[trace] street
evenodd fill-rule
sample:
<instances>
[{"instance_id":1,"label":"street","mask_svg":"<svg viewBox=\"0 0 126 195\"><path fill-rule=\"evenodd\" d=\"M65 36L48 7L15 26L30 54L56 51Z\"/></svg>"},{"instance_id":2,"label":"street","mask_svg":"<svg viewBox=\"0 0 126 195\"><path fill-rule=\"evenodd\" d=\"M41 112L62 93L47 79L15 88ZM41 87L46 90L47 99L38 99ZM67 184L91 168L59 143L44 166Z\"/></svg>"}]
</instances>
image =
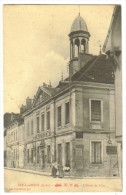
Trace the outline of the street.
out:
<instances>
[{"instance_id":1,"label":"street","mask_svg":"<svg viewBox=\"0 0 126 195\"><path fill-rule=\"evenodd\" d=\"M4 169L5 192L66 192L70 192L74 191L79 192L117 192L121 191L121 179L119 178L109 178L111 179L105 178L107 179L101 178L97 178L93 179L89 178L80 179L62 178L63 179L57 178L53 178L50 176L37 175L37 174L23 172L11 170Z\"/></svg>"}]
</instances>

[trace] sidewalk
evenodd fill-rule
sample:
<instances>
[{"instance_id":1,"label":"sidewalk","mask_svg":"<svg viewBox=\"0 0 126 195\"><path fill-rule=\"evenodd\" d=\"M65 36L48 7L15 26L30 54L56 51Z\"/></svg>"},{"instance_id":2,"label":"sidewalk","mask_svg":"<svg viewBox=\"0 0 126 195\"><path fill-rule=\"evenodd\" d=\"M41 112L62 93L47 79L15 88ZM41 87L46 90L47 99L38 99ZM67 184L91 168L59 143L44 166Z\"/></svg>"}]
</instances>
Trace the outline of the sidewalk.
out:
<instances>
[{"instance_id":1,"label":"sidewalk","mask_svg":"<svg viewBox=\"0 0 126 195\"><path fill-rule=\"evenodd\" d=\"M45 176L51 177L51 173L43 171L38 171L32 170L22 169L24 168L20 169L22 168L16 168L4 167L4 169L9 170L22 172L34 174ZM69 176L65 176L65 179L122 179L119 177L81 177Z\"/></svg>"},{"instance_id":2,"label":"sidewalk","mask_svg":"<svg viewBox=\"0 0 126 195\"><path fill-rule=\"evenodd\" d=\"M51 173L43 171L38 171L32 170L22 169L24 168L20 169L22 168L16 168L4 167L4 169L6 169L14 171L24 172L34 174L46 176L51 176Z\"/></svg>"}]
</instances>

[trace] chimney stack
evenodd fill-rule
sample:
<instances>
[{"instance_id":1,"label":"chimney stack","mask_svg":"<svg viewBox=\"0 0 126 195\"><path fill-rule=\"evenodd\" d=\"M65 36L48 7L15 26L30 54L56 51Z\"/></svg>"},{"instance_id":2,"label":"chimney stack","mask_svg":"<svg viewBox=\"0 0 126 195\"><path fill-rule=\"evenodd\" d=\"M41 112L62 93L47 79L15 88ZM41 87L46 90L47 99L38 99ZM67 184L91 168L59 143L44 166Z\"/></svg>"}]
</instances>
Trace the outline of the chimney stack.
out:
<instances>
[{"instance_id":1,"label":"chimney stack","mask_svg":"<svg viewBox=\"0 0 126 195\"><path fill-rule=\"evenodd\" d=\"M22 106L20 108L20 114L23 114L27 109L27 107L22 104Z\"/></svg>"},{"instance_id":2,"label":"chimney stack","mask_svg":"<svg viewBox=\"0 0 126 195\"><path fill-rule=\"evenodd\" d=\"M27 108L31 108L32 104L32 99L28 97L27 96L26 103Z\"/></svg>"}]
</instances>

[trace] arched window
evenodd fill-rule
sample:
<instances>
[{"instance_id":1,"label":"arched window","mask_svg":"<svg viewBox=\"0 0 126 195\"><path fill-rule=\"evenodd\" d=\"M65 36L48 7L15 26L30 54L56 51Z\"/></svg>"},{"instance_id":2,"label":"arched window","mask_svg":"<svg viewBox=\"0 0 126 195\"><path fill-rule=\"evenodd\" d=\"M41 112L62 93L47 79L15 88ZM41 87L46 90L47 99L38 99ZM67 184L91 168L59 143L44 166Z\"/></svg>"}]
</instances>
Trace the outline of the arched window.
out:
<instances>
[{"instance_id":1,"label":"arched window","mask_svg":"<svg viewBox=\"0 0 126 195\"><path fill-rule=\"evenodd\" d=\"M78 57L79 49L79 39L76 39L75 42L75 50L74 57Z\"/></svg>"},{"instance_id":2,"label":"arched window","mask_svg":"<svg viewBox=\"0 0 126 195\"><path fill-rule=\"evenodd\" d=\"M70 56L72 59L73 55L73 42L71 40L70 47Z\"/></svg>"},{"instance_id":3,"label":"arched window","mask_svg":"<svg viewBox=\"0 0 126 195\"><path fill-rule=\"evenodd\" d=\"M82 39L81 44L81 52L84 53L86 52L86 43L85 39Z\"/></svg>"}]
</instances>

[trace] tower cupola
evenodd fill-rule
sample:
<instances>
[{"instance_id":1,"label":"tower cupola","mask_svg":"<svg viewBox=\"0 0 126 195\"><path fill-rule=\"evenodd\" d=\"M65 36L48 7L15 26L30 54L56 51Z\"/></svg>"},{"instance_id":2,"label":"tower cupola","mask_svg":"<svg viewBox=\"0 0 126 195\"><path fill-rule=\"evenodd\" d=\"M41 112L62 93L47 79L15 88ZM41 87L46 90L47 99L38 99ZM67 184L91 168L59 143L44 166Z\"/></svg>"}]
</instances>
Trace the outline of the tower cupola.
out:
<instances>
[{"instance_id":1,"label":"tower cupola","mask_svg":"<svg viewBox=\"0 0 126 195\"><path fill-rule=\"evenodd\" d=\"M89 51L88 40L89 42L90 32L89 34L88 29L86 23L82 17L80 16L80 12L77 18L75 18L75 19L71 27L71 28L69 36L70 40L70 59L77 58L78 58L79 53L88 53Z\"/></svg>"}]
</instances>

